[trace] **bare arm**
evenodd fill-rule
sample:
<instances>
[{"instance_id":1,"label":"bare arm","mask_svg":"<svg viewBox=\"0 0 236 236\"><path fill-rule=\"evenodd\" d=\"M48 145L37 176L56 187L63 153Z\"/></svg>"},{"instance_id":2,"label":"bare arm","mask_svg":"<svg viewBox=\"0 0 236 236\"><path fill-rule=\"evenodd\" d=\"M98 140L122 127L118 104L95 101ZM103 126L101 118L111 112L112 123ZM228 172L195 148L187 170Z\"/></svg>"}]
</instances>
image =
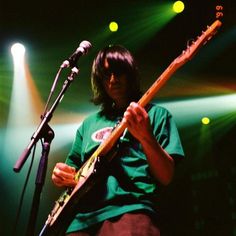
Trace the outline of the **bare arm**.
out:
<instances>
[{"instance_id":1,"label":"bare arm","mask_svg":"<svg viewBox=\"0 0 236 236\"><path fill-rule=\"evenodd\" d=\"M152 173L157 180L164 185L166 185L170 183L173 177L174 171L174 161L172 157L162 148L153 135L151 126L148 114L147 114L146 110L136 103L132 102L124 114L124 119L127 124L128 129L133 136L140 142L142 146Z\"/></svg>"}]
</instances>

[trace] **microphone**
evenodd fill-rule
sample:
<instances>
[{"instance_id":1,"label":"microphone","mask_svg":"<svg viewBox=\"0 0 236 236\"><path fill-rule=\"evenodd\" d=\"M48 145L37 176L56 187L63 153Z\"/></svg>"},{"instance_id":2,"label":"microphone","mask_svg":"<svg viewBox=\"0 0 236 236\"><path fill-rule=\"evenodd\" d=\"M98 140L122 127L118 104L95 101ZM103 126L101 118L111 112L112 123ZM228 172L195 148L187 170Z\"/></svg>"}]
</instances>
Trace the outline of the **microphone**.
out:
<instances>
[{"instance_id":1,"label":"microphone","mask_svg":"<svg viewBox=\"0 0 236 236\"><path fill-rule=\"evenodd\" d=\"M92 46L90 42L85 40L81 42L79 46L73 54L66 60L62 63L61 68L75 67L79 58L84 55L88 53L88 51Z\"/></svg>"}]
</instances>

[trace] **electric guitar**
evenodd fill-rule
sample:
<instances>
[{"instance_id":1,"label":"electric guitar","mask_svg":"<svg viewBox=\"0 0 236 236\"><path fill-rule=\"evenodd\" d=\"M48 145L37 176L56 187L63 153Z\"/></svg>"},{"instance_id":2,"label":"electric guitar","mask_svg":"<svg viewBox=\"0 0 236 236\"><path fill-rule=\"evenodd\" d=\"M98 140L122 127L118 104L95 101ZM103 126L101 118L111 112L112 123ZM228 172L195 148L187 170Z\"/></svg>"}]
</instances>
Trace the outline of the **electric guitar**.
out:
<instances>
[{"instance_id":1,"label":"electric guitar","mask_svg":"<svg viewBox=\"0 0 236 236\"><path fill-rule=\"evenodd\" d=\"M69 188L62 194L56 202L54 207L47 219L43 228L40 233L40 236L64 235L69 225L79 209L80 204L86 194L94 185L100 169L104 169L106 165L104 163L111 161L114 156L111 151L117 143L118 140L122 135L126 128L126 123L121 121L114 129L107 139L98 147L92 155L77 172L75 178L77 180L77 184L73 189ZM222 24L218 19L212 25L207 27L206 31L202 32L202 34L176 58L145 93L138 102L142 107L145 107L155 95L159 89L163 86L174 72L192 58L198 50L203 45L212 38Z\"/></svg>"}]
</instances>

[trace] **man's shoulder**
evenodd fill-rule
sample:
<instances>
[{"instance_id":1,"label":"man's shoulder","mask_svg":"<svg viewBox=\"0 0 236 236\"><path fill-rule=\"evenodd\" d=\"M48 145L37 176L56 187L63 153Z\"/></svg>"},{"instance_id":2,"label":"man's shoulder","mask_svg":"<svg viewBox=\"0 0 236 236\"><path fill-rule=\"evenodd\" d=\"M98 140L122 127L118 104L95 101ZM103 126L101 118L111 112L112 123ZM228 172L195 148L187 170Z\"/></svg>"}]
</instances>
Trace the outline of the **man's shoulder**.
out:
<instances>
[{"instance_id":1,"label":"man's shoulder","mask_svg":"<svg viewBox=\"0 0 236 236\"><path fill-rule=\"evenodd\" d=\"M170 113L169 110L162 106L156 103L150 103L149 105L148 103L147 109L149 113L164 113L168 114Z\"/></svg>"},{"instance_id":2,"label":"man's shoulder","mask_svg":"<svg viewBox=\"0 0 236 236\"><path fill-rule=\"evenodd\" d=\"M84 119L83 123L86 122L86 123L89 122L96 120L101 118L101 112L99 111L95 111L91 113Z\"/></svg>"}]
</instances>

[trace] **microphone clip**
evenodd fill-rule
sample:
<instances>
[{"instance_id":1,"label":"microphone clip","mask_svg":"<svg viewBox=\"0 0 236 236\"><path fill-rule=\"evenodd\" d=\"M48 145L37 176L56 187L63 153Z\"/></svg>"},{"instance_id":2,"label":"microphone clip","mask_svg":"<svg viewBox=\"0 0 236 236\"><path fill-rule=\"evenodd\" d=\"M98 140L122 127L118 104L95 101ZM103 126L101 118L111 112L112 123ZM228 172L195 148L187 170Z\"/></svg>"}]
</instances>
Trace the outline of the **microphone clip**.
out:
<instances>
[{"instance_id":1,"label":"microphone clip","mask_svg":"<svg viewBox=\"0 0 236 236\"><path fill-rule=\"evenodd\" d=\"M76 50L69 58L64 61L60 67L63 68L67 68L69 67L74 68L72 67L77 67L77 62L80 57L87 54L89 50L92 46L90 42L85 40L81 42L79 46Z\"/></svg>"}]
</instances>

